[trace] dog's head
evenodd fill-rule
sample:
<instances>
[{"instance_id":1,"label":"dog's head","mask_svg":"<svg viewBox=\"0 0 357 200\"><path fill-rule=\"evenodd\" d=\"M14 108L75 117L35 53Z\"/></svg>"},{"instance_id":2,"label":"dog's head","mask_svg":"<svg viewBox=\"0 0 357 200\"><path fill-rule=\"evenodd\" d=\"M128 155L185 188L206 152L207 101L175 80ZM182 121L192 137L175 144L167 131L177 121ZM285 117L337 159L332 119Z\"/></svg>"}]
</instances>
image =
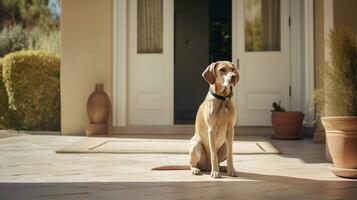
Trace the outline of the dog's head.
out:
<instances>
[{"instance_id":1,"label":"dog's head","mask_svg":"<svg viewBox=\"0 0 357 200\"><path fill-rule=\"evenodd\" d=\"M218 61L209 65L202 74L202 76L210 85L214 84L219 85L224 87L231 86L235 86L237 82L238 82L240 77L239 74L237 67L231 62L227 61Z\"/></svg>"}]
</instances>

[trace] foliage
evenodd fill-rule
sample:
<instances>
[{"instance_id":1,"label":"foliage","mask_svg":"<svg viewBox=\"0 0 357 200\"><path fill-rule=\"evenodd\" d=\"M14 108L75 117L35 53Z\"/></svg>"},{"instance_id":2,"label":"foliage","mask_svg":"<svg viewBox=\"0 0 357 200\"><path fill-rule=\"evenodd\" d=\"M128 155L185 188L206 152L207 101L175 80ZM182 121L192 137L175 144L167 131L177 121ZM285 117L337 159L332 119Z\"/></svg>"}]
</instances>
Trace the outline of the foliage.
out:
<instances>
[{"instance_id":1,"label":"foliage","mask_svg":"<svg viewBox=\"0 0 357 200\"><path fill-rule=\"evenodd\" d=\"M245 47L246 51L261 51L263 48L263 40L261 26L262 26L261 17L257 17L250 21L249 20L245 20Z\"/></svg>"},{"instance_id":2,"label":"foliage","mask_svg":"<svg viewBox=\"0 0 357 200\"><path fill-rule=\"evenodd\" d=\"M285 108L281 106L281 101L278 102L280 103L274 102L273 101L272 106L274 110L271 111L273 112L286 112Z\"/></svg>"},{"instance_id":3,"label":"foliage","mask_svg":"<svg viewBox=\"0 0 357 200\"><path fill-rule=\"evenodd\" d=\"M60 53L60 31L55 29L50 31L46 31L40 28L36 27L35 28L31 30L28 34L28 45L29 43L28 49L39 50L49 50L58 53Z\"/></svg>"},{"instance_id":4,"label":"foliage","mask_svg":"<svg viewBox=\"0 0 357 200\"><path fill-rule=\"evenodd\" d=\"M6 27L0 31L0 57L2 57L8 53L11 52L21 50L27 48L28 44L28 35L26 31L19 25L14 25L16 26Z\"/></svg>"},{"instance_id":5,"label":"foliage","mask_svg":"<svg viewBox=\"0 0 357 200\"><path fill-rule=\"evenodd\" d=\"M7 115L9 111L8 106L8 99L5 87L3 83L2 76L2 61L0 58L0 129L3 129L7 127Z\"/></svg>"},{"instance_id":6,"label":"foliage","mask_svg":"<svg viewBox=\"0 0 357 200\"><path fill-rule=\"evenodd\" d=\"M2 74L2 60L0 57L0 129L12 129L17 126L18 121L15 116L13 111L9 109L8 98L5 86L3 81Z\"/></svg>"},{"instance_id":7,"label":"foliage","mask_svg":"<svg viewBox=\"0 0 357 200\"><path fill-rule=\"evenodd\" d=\"M31 29L33 27L37 26L45 30L49 30L55 27L59 26L59 21L53 19L50 9L48 7L48 0L0 0L0 27L4 27L16 24L20 24L27 28Z\"/></svg>"},{"instance_id":8,"label":"foliage","mask_svg":"<svg viewBox=\"0 0 357 200\"><path fill-rule=\"evenodd\" d=\"M60 126L60 95L59 74L60 60L58 55L54 53L46 51L21 51L8 54L2 59L3 69L3 79L7 91L9 107L14 113L11 117L10 121L19 121L15 128L17 129L30 130L59 130Z\"/></svg>"},{"instance_id":9,"label":"foliage","mask_svg":"<svg viewBox=\"0 0 357 200\"><path fill-rule=\"evenodd\" d=\"M34 28L30 31L25 30L21 25L17 25L13 26L7 27L0 31L0 57L2 57L8 53L16 51L25 49L42 50L49 50L58 53L60 52L60 34L59 30L53 29L55 30L47 31L38 27Z\"/></svg>"},{"instance_id":10,"label":"foliage","mask_svg":"<svg viewBox=\"0 0 357 200\"><path fill-rule=\"evenodd\" d=\"M263 3L259 0L250 0L248 1L244 1L244 6L251 14L256 13L253 15L249 16L245 14L245 18L244 22L245 26L245 50L248 51L261 51L263 48L263 41L262 24L262 20L261 3Z\"/></svg>"},{"instance_id":11,"label":"foliage","mask_svg":"<svg viewBox=\"0 0 357 200\"><path fill-rule=\"evenodd\" d=\"M60 50L59 14L57 10L56 16L52 15L51 11L48 5L50 0L0 0L0 129L54 130L59 130L60 124L60 114L59 73L59 67L60 63L58 54ZM29 49L36 50L48 50L51 52L41 51L24 51ZM58 6L58 2L54 0L51 7Z\"/></svg>"},{"instance_id":12,"label":"foliage","mask_svg":"<svg viewBox=\"0 0 357 200\"><path fill-rule=\"evenodd\" d=\"M331 62L324 65L321 71L322 83L322 87L315 91L315 99L317 106L317 111L320 116L357 116L357 29L350 27L341 27L333 29L330 34L331 56Z\"/></svg>"}]
</instances>

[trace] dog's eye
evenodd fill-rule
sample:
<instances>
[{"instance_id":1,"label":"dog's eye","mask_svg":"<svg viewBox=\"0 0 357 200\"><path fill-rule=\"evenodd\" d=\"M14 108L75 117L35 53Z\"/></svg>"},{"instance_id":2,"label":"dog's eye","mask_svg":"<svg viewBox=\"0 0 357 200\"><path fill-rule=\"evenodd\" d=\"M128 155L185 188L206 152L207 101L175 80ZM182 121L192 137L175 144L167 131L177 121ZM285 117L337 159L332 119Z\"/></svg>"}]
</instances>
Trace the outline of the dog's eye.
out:
<instances>
[{"instance_id":1,"label":"dog's eye","mask_svg":"<svg viewBox=\"0 0 357 200\"><path fill-rule=\"evenodd\" d=\"M220 72L226 72L226 69L224 68L219 69Z\"/></svg>"}]
</instances>

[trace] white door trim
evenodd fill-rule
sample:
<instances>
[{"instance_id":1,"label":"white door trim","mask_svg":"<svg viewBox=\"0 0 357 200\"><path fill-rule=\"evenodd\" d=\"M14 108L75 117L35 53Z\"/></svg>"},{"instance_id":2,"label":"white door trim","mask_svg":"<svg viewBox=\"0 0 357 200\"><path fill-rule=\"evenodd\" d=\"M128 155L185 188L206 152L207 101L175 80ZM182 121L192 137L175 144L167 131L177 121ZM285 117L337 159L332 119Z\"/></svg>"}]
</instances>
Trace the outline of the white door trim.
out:
<instances>
[{"instance_id":1,"label":"white door trim","mask_svg":"<svg viewBox=\"0 0 357 200\"><path fill-rule=\"evenodd\" d=\"M311 121L314 120L314 102L313 98L314 84L314 80L315 76L314 71L314 14L313 10L314 6L314 2L310 0L304 0L304 70L305 72L304 77L305 91L304 108L303 110L305 114L305 120Z\"/></svg>"},{"instance_id":2,"label":"white door trim","mask_svg":"<svg viewBox=\"0 0 357 200\"><path fill-rule=\"evenodd\" d=\"M302 28L303 28L305 21L303 21L303 6L304 0L289 0L290 14L290 21L291 19L290 32L289 58L290 72L291 95L290 104L286 107L291 110L302 111L306 112L303 105L305 101L304 97L305 89L307 89L303 87L303 82L304 76L307 76L303 72L305 62L303 58L302 44L303 40L302 36L303 32ZM237 4L237 0L232 0L232 35L235 36L237 35ZM237 38L233 36L232 41L232 60L236 65L238 57L236 51L237 53ZM312 74L308 75L309 77L314 76L314 72L312 70ZM329 33L327 30L327 34Z\"/></svg>"},{"instance_id":3,"label":"white door trim","mask_svg":"<svg viewBox=\"0 0 357 200\"><path fill-rule=\"evenodd\" d=\"M127 78L127 103L126 126L143 125L173 125L173 92L174 50L174 0L163 0L163 34L162 53L138 53L137 49L138 25L138 0L131 0L126 2L128 7L127 24L127 68L126 72Z\"/></svg>"},{"instance_id":4,"label":"white door trim","mask_svg":"<svg viewBox=\"0 0 357 200\"><path fill-rule=\"evenodd\" d=\"M302 45L302 29L301 31L302 25L302 19L301 15L302 1L300 0L290 0L289 4L290 8L290 48L289 52L290 56L290 81L291 90L290 103L290 110L298 111L302 111L302 105L303 99L302 100L303 93L302 84L302 51L301 53Z\"/></svg>"},{"instance_id":5,"label":"white door trim","mask_svg":"<svg viewBox=\"0 0 357 200\"><path fill-rule=\"evenodd\" d=\"M244 22L243 17L240 18L239 15L243 15L243 6L239 5L244 3L240 0L232 0L232 43L232 56L233 62L237 63L237 59L241 56L244 58L252 60L257 56L262 57L269 57L273 56L275 60L275 58L282 56L284 59L279 58L282 66L286 66L283 70L282 79L281 79L284 84L279 90L279 94L281 95L283 105L286 109L290 110L289 86L290 84L290 73L289 58L290 44L288 27L289 19L289 1L282 0L280 9L281 13L281 46L281 50L277 52L245 52L244 48L244 44L238 44L239 41L244 41L244 29L238 29L239 23L243 24ZM254 117L250 117L250 121L239 119L237 119L238 125L249 126L269 126L270 121L266 120L258 122L251 119ZM244 96L239 96L243 90L238 91L240 86L239 82L236 93L238 94L238 102L243 102L243 106L248 100ZM252 111L252 115L266 116L267 112L268 113L266 108L264 108L264 111L258 110L258 112ZM244 70L242 67L241 72L243 76L240 81L244 83ZM243 62L241 62L242 66L243 68ZM263 119L262 117L259 119Z\"/></svg>"},{"instance_id":6,"label":"white door trim","mask_svg":"<svg viewBox=\"0 0 357 200\"><path fill-rule=\"evenodd\" d=\"M126 67L127 63L127 43L126 45L127 37L127 0L113 0L113 59L113 67L112 74L113 72L112 81L113 87L112 96L112 126L126 126L126 114L127 100L126 102L127 94L127 71Z\"/></svg>"}]
</instances>

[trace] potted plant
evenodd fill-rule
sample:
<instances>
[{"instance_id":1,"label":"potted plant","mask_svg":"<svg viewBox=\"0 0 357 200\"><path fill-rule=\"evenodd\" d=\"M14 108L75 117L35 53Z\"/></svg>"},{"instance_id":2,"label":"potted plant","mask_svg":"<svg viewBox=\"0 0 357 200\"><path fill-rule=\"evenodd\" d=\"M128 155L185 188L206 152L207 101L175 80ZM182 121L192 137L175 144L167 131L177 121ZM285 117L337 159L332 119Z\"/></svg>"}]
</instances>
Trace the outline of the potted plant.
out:
<instances>
[{"instance_id":1,"label":"potted plant","mask_svg":"<svg viewBox=\"0 0 357 200\"><path fill-rule=\"evenodd\" d=\"M292 111L286 112L284 108L280 105L281 101L278 102L280 103L273 102L272 106L273 106L272 114L271 117L272 121L272 125L274 133L272 137L274 139L301 139L301 135L300 131L303 123L304 115L302 112L294 112Z\"/></svg>"},{"instance_id":2,"label":"potted plant","mask_svg":"<svg viewBox=\"0 0 357 200\"><path fill-rule=\"evenodd\" d=\"M331 56L331 63L324 65L321 71L322 87L316 91L315 98L318 112L321 117L322 123L325 129L327 146L332 158L333 164L330 169L334 173L338 176L350 178L357 178L357 33L356 29L348 27L333 29L330 34Z\"/></svg>"}]
</instances>

